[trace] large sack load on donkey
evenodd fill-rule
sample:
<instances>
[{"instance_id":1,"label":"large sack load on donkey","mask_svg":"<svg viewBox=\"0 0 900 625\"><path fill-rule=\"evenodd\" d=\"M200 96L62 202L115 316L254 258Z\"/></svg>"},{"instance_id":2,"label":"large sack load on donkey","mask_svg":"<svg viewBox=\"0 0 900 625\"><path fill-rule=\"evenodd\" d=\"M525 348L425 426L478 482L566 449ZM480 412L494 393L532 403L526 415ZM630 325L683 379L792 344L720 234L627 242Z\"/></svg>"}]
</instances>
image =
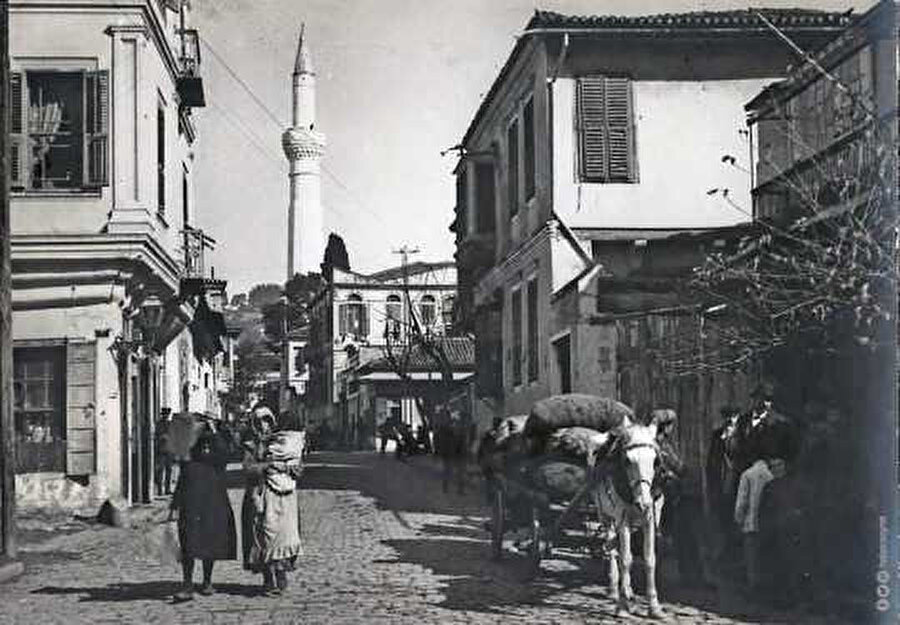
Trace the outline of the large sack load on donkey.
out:
<instances>
[{"instance_id":1,"label":"large sack load on donkey","mask_svg":"<svg viewBox=\"0 0 900 625\"><path fill-rule=\"evenodd\" d=\"M611 441L611 435L607 432L601 432L588 428L575 426L559 429L553 432L544 440L543 454L565 458L583 466L593 464L594 459L602 454Z\"/></svg>"},{"instance_id":2,"label":"large sack load on donkey","mask_svg":"<svg viewBox=\"0 0 900 625\"><path fill-rule=\"evenodd\" d=\"M577 426L587 428L601 432L607 432L622 424L625 417L634 422L634 412L627 406L613 399L585 394L564 394L546 398L535 403L525 425L525 435L534 438L542 438L558 429Z\"/></svg>"},{"instance_id":3,"label":"large sack load on donkey","mask_svg":"<svg viewBox=\"0 0 900 625\"><path fill-rule=\"evenodd\" d=\"M533 486L540 491L547 494L553 500L573 499L584 486L587 480L587 468L573 460L572 461L562 458L551 458L545 460L541 460L531 467L530 474L530 479Z\"/></svg>"}]
</instances>

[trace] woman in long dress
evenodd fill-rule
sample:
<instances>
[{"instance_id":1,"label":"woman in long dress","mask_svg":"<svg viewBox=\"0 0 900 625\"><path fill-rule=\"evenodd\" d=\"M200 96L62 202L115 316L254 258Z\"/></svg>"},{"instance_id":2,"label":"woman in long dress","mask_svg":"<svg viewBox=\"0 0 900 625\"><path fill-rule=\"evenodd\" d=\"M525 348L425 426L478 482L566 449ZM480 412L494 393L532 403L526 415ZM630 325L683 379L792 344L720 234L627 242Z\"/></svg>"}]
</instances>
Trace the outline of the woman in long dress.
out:
<instances>
[{"instance_id":1,"label":"woman in long dress","mask_svg":"<svg viewBox=\"0 0 900 625\"><path fill-rule=\"evenodd\" d=\"M295 570L297 557L303 553L299 530L298 500L295 481L303 471L300 462L280 462L267 459L267 441L276 428L274 416L267 410L258 410L251 419L249 435L244 443L244 469L247 480L242 509L242 523L244 568L263 575L263 592L268 596L278 596L287 588L287 572ZM270 479L274 476L287 476L292 479Z\"/></svg>"},{"instance_id":2,"label":"woman in long dress","mask_svg":"<svg viewBox=\"0 0 900 625\"><path fill-rule=\"evenodd\" d=\"M182 463L175 492L170 505L171 515L178 511L178 531L184 580L184 588L176 594L176 601L186 601L193 598L193 576L195 559L202 560L203 582L199 592L204 595L213 595L212 576L214 560L235 560L237 556L235 520L227 493L226 479L227 449L221 438L208 424L196 443L190 450L190 461Z\"/></svg>"}]
</instances>

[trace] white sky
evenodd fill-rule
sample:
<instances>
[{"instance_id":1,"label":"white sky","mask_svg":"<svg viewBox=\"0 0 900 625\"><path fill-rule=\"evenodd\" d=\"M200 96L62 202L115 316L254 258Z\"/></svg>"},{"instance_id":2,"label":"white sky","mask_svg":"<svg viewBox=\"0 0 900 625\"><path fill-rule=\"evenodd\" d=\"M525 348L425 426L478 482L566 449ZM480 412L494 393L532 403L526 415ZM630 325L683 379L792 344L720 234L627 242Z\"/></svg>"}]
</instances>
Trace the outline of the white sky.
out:
<instances>
[{"instance_id":1,"label":"white sky","mask_svg":"<svg viewBox=\"0 0 900 625\"><path fill-rule=\"evenodd\" d=\"M448 230L454 205L453 156L440 157L440 151L459 142L479 104L512 49L515 35L523 28L537 7L569 14L638 14L748 8L740 1L633 0L194 0L193 24L212 48L201 48L207 107L194 113L200 135L197 145L197 222L220 242L212 258L217 277L229 279L229 293L239 293L260 282L283 282L286 262L287 165L280 148L280 136L290 117L292 71L298 32L303 21L317 72L318 129L328 135L322 175L325 233L338 232L347 244L351 268L365 273L400 263L392 250L405 243L422 251L411 260L453 260L453 238ZM858 14L873 4L873 0L764 0L759 6L843 10L855 6ZM281 123L277 124L225 68L223 60Z\"/></svg>"}]
</instances>

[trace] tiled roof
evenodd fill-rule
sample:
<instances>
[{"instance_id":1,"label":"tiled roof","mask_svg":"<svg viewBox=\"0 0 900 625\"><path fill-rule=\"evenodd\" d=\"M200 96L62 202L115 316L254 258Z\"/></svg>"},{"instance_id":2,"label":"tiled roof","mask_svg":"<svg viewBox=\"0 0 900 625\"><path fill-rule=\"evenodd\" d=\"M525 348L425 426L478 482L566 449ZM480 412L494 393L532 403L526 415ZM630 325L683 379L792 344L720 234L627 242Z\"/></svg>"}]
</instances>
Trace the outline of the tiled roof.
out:
<instances>
[{"instance_id":1,"label":"tiled roof","mask_svg":"<svg viewBox=\"0 0 900 625\"><path fill-rule=\"evenodd\" d=\"M441 341L452 368L456 370L473 370L475 365L474 339L467 337L447 337ZM409 356L408 367L410 371L432 371L439 372L439 368L432 357L426 353L418 346L414 346ZM393 368L386 357L381 357L360 365L361 372L386 371L393 371Z\"/></svg>"},{"instance_id":2,"label":"tiled roof","mask_svg":"<svg viewBox=\"0 0 900 625\"><path fill-rule=\"evenodd\" d=\"M455 263L451 261L430 263L424 262L415 262L407 264L405 268L405 272L407 276L412 276L438 269L442 269L455 266ZM403 265L390 268L371 274L365 277L379 281L388 281L402 278L404 273Z\"/></svg>"},{"instance_id":3,"label":"tiled roof","mask_svg":"<svg viewBox=\"0 0 900 625\"><path fill-rule=\"evenodd\" d=\"M705 11L685 13L671 13L635 16L571 16L549 11L537 10L525 29L556 28L636 29L728 29L755 28L765 26L757 14L748 10L714 11ZM765 8L760 10L770 22L779 27L786 28L841 26L849 25L851 19L848 14L804 9L777 9Z\"/></svg>"}]
</instances>

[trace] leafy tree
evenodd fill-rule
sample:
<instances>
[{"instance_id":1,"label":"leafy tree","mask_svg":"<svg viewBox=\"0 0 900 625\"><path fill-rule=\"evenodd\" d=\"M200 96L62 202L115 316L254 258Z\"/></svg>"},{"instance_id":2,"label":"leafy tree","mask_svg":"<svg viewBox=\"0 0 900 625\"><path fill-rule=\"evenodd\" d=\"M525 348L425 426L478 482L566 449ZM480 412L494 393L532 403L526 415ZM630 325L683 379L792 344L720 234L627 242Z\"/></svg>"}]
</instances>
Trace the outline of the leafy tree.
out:
<instances>
[{"instance_id":1,"label":"leafy tree","mask_svg":"<svg viewBox=\"0 0 900 625\"><path fill-rule=\"evenodd\" d=\"M257 284L249 291L248 298L249 305L260 310L267 306L278 302L282 294L282 287L277 284L271 283Z\"/></svg>"}]
</instances>

